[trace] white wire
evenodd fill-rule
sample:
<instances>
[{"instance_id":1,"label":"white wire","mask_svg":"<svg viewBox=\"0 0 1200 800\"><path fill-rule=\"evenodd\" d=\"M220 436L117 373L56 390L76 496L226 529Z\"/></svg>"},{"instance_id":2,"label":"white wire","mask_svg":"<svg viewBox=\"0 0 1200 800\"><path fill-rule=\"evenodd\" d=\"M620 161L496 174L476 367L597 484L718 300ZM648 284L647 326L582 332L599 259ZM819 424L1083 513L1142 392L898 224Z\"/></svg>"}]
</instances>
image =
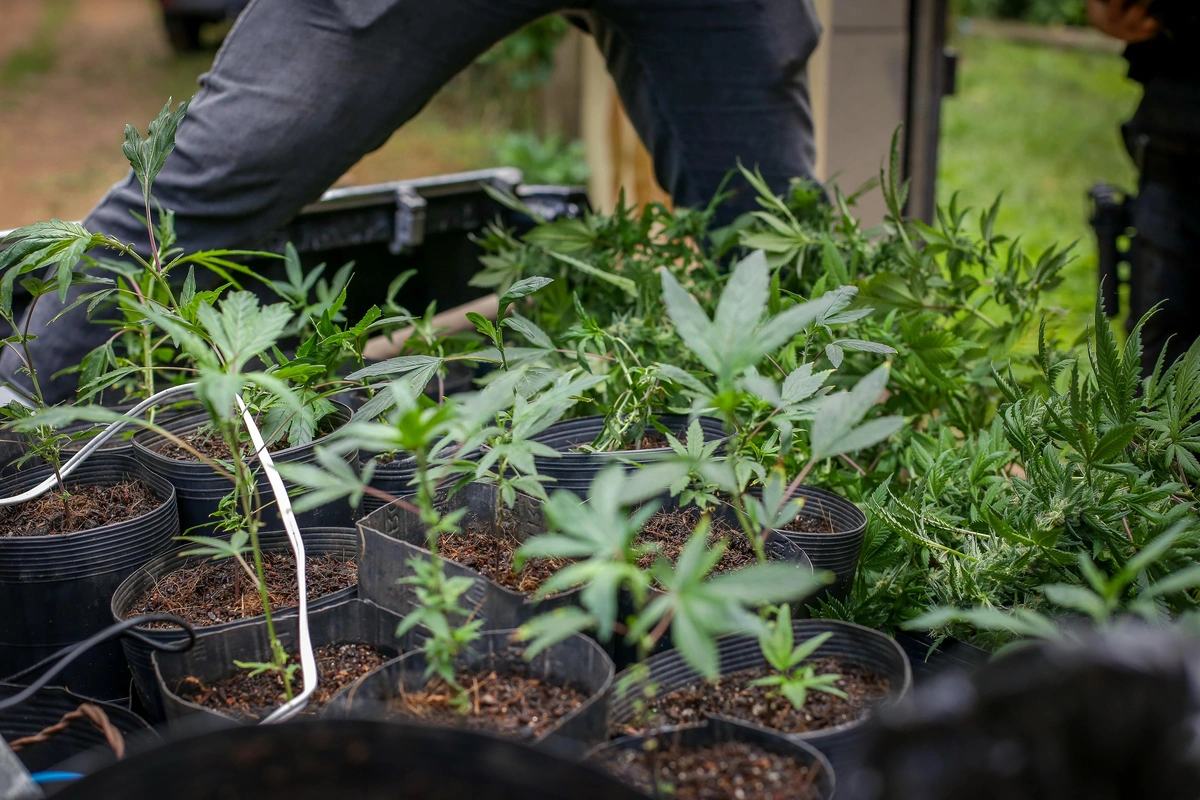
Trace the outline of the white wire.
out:
<instances>
[{"instance_id":1,"label":"white wire","mask_svg":"<svg viewBox=\"0 0 1200 800\"><path fill-rule=\"evenodd\" d=\"M317 685L317 673L307 617L307 595L304 544L282 479L275 467L266 445L250 411L240 395L235 395L239 407L262 466L277 501L279 515L282 520L294 553L297 567L299 642L303 682L303 688L301 692L262 720L261 725L282 722L303 710Z\"/></svg>"},{"instance_id":2,"label":"white wire","mask_svg":"<svg viewBox=\"0 0 1200 800\"><path fill-rule=\"evenodd\" d=\"M317 672L308 623L305 549L286 489L251 413L240 395L234 395L278 506L278 510L294 553L297 569L299 639L303 684L303 691L262 720L262 724L281 722L290 718L303 709L317 685ZM93 438L59 469L63 478L68 476L131 420L155 404L174 396L191 392L197 384L191 383L168 388L153 395L126 412L123 419L111 423L99 434ZM35 499L57 485L58 477L51 475L40 484L18 495L0 499L0 507L13 505Z\"/></svg>"},{"instance_id":3,"label":"white wire","mask_svg":"<svg viewBox=\"0 0 1200 800\"><path fill-rule=\"evenodd\" d=\"M101 447L127 424L127 420L119 420L108 425L106 429L89 441L59 469L59 473L63 478L67 477L93 453ZM176 395L190 393L196 384L190 383L168 388L153 395L126 412L124 416L130 419L139 416L150 407ZM0 499L0 506L14 505L35 499L57 485L58 476L52 475L34 487L18 495Z\"/></svg>"}]
</instances>

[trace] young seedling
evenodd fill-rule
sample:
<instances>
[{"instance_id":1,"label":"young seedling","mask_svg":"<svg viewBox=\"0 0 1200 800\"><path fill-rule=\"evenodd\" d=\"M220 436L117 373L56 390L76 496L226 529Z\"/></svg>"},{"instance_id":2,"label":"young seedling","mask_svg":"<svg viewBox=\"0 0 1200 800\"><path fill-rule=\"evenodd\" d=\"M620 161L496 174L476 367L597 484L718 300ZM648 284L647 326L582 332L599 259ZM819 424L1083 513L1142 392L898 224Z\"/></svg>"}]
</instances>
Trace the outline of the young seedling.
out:
<instances>
[{"instance_id":1,"label":"young seedling","mask_svg":"<svg viewBox=\"0 0 1200 800\"><path fill-rule=\"evenodd\" d=\"M760 633L759 642L764 657L777 674L770 675L750 681L748 685L772 687L797 709L803 709L810 691L818 691L845 699L847 694L835 686L842 676L838 674L817 674L815 666L807 662L833 634L829 631L810 638L796 645L788 605L780 605L775 620L768 632Z\"/></svg>"}]
</instances>

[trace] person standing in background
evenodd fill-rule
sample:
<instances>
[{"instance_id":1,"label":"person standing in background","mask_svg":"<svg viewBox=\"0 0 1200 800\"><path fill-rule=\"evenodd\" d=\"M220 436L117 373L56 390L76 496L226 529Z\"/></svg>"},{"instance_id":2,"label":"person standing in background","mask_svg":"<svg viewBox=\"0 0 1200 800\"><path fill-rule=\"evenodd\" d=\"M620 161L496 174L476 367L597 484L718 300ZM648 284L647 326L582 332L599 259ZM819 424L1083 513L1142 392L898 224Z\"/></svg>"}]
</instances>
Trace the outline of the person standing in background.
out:
<instances>
[{"instance_id":1,"label":"person standing in background","mask_svg":"<svg viewBox=\"0 0 1200 800\"><path fill-rule=\"evenodd\" d=\"M1138 196L1131 223L1137 234L1131 256L1130 327L1155 304L1162 304L1143 329L1143 375L1149 375L1165 348L1165 363L1169 365L1200 337L1200 314L1194 306L1200 299L1200 1L1189 0L1088 0L1089 19L1098 30L1126 42L1130 78L1144 85L1144 97L1134 117L1122 127L1125 144L1140 172Z\"/></svg>"}]
</instances>

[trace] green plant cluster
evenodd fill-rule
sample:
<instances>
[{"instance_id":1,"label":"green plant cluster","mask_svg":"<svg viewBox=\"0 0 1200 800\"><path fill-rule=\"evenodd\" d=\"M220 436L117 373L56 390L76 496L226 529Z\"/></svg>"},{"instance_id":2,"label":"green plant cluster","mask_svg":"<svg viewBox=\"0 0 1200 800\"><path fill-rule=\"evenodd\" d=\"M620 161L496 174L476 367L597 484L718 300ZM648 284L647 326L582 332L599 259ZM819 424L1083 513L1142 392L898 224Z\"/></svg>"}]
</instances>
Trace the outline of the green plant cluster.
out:
<instances>
[{"instance_id":1,"label":"green plant cluster","mask_svg":"<svg viewBox=\"0 0 1200 800\"><path fill-rule=\"evenodd\" d=\"M1086 0L955 0L955 11L963 16L992 18L1015 19L1036 24L1061 24L1083 26L1088 24Z\"/></svg>"}]
</instances>

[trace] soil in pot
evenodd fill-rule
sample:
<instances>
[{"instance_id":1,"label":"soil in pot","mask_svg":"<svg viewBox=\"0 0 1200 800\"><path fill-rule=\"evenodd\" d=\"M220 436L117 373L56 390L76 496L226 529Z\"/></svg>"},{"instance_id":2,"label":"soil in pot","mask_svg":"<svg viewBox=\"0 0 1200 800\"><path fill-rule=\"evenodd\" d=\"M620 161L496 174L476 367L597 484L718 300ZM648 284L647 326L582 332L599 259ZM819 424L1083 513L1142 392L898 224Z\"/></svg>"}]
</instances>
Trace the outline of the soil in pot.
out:
<instances>
[{"instance_id":1,"label":"soil in pot","mask_svg":"<svg viewBox=\"0 0 1200 800\"><path fill-rule=\"evenodd\" d=\"M256 616L263 612L259 593L239 565L229 560L207 561L170 573L162 578L132 605L126 616L155 613L170 613L196 625L214 625ZM309 601L355 585L357 581L357 565L354 560L329 554L305 559ZM277 609L297 606L299 600L294 557L291 553L266 551L263 555L263 566L272 607Z\"/></svg>"},{"instance_id":2,"label":"soil in pot","mask_svg":"<svg viewBox=\"0 0 1200 800\"><path fill-rule=\"evenodd\" d=\"M249 670L239 670L222 679L205 683L193 677L184 679L176 688L176 694L184 700L249 721L261 719L286 701L283 680L275 671L252 675ZM318 673L318 685L300 716L313 716L340 690L388 660L389 656L371 645L349 643L314 647ZM292 684L295 691L299 691L302 680L298 670Z\"/></svg>"},{"instance_id":3,"label":"soil in pot","mask_svg":"<svg viewBox=\"0 0 1200 800\"><path fill-rule=\"evenodd\" d=\"M799 515L792 521L780 528L780 530L793 532L804 533L828 534L836 532L832 523L827 519L823 517L807 517L803 515Z\"/></svg>"},{"instance_id":4,"label":"soil in pot","mask_svg":"<svg viewBox=\"0 0 1200 800\"><path fill-rule=\"evenodd\" d=\"M675 564L701 519L701 511L694 507L681 509L661 509L651 516L636 539L637 544L657 544L658 554L647 554L640 559L639 566L644 569L649 569L659 554ZM718 518L712 518L709 534L709 544L710 548L723 539L727 542L725 551L714 569L713 574L731 572L756 563L757 558L749 538L743 533Z\"/></svg>"},{"instance_id":5,"label":"soil in pot","mask_svg":"<svg viewBox=\"0 0 1200 800\"><path fill-rule=\"evenodd\" d=\"M493 533L491 527L482 522L472 522L461 532L454 534L444 534L439 541L439 555L461 565L475 570L487 578L513 591L529 594L536 592L541 584L570 562L563 559L527 559L520 572L513 572L513 562L515 553L522 543L515 533L516 522L504 521L499 525L499 533Z\"/></svg>"},{"instance_id":6,"label":"soil in pot","mask_svg":"<svg viewBox=\"0 0 1200 800\"><path fill-rule=\"evenodd\" d=\"M786 755L771 752L751 743L732 741L693 747L665 740L664 747L650 751L634 749L607 749L592 759L598 766L652 797L668 796L675 800L818 800L822 796L816 781L816 770ZM666 786L672 787L670 792L663 791Z\"/></svg>"},{"instance_id":7,"label":"soil in pot","mask_svg":"<svg viewBox=\"0 0 1200 800\"><path fill-rule=\"evenodd\" d=\"M109 486L86 485L82 486L70 486L65 509L62 498L53 490L31 501L13 506L0 508L0 537L40 536L75 533L137 518L158 508L163 502L150 487L140 481L132 480Z\"/></svg>"},{"instance_id":8,"label":"soil in pot","mask_svg":"<svg viewBox=\"0 0 1200 800\"><path fill-rule=\"evenodd\" d=\"M187 436L182 437L191 447L209 458L221 461L230 461L231 454L223 437L218 433L203 425L201 428ZM167 440L156 450L161 456L179 461L199 463L199 459L192 453L173 441ZM287 449L290 445L285 437L267 445L267 450L272 453ZM247 450L252 450L248 445Z\"/></svg>"},{"instance_id":9,"label":"soil in pot","mask_svg":"<svg viewBox=\"0 0 1200 800\"><path fill-rule=\"evenodd\" d=\"M671 445L666 435L654 429L650 429L642 435L639 439L629 442L619 449L610 452L626 451L636 451L667 448ZM595 452L590 442L581 442L570 445L569 452ZM676 437L681 443L686 445L686 433L682 431Z\"/></svg>"},{"instance_id":10,"label":"soil in pot","mask_svg":"<svg viewBox=\"0 0 1200 800\"><path fill-rule=\"evenodd\" d=\"M402 685L400 694L388 701L387 710L389 714L447 726L461 725L470 729L487 731L527 739L536 738L588 701L589 693L574 687L548 683L530 672L519 650L499 655L483 668L460 668L456 673L456 682L468 692L470 707L467 713L460 713L451 706L452 694L440 679L432 679L420 692L405 692Z\"/></svg>"},{"instance_id":11,"label":"soil in pot","mask_svg":"<svg viewBox=\"0 0 1200 800\"><path fill-rule=\"evenodd\" d=\"M750 686L750 681L776 673L768 666L745 669L721 676L717 681L692 683L663 697L648 700L645 714L633 724L620 726L617 735L637 734L653 728L702 722L709 713L742 720L791 734L811 732L831 728L861 719L874 707L888 699L891 687L890 681L872 670L834 657L819 657L807 662L815 667L816 674L837 674L841 676L834 685L848 696L844 699L825 692L809 691L803 709L797 709L772 687Z\"/></svg>"}]
</instances>

